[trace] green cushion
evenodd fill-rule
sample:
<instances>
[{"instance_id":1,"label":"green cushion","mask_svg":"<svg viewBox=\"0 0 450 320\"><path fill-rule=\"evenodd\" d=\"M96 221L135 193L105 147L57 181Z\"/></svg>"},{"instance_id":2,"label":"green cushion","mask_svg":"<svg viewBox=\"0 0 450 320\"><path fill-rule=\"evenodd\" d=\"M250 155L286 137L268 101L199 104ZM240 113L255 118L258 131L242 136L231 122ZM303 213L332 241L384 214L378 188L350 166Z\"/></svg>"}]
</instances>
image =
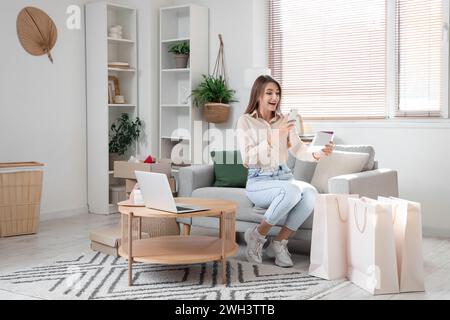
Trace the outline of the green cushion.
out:
<instances>
[{"instance_id":1,"label":"green cushion","mask_svg":"<svg viewBox=\"0 0 450 320\"><path fill-rule=\"evenodd\" d=\"M242 160L241 155L239 151L212 151L211 154L212 159L214 162L214 171L215 179L214 186L219 187L241 187L245 188L247 180L248 171L249 170L242 165Z\"/></svg>"}]
</instances>

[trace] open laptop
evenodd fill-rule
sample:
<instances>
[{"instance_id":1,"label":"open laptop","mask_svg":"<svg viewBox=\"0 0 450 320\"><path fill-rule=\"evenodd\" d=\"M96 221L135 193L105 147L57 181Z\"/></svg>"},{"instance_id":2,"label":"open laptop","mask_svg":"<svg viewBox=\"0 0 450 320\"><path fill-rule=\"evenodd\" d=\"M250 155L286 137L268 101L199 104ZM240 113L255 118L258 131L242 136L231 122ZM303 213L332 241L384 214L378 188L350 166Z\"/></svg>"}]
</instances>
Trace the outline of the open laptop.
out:
<instances>
[{"instance_id":1,"label":"open laptop","mask_svg":"<svg viewBox=\"0 0 450 320\"><path fill-rule=\"evenodd\" d=\"M151 172L135 171L135 173L141 192L145 207L160 210L175 213L185 213L209 210L208 208L200 207L186 204L176 203L173 197L167 177L165 174Z\"/></svg>"}]
</instances>

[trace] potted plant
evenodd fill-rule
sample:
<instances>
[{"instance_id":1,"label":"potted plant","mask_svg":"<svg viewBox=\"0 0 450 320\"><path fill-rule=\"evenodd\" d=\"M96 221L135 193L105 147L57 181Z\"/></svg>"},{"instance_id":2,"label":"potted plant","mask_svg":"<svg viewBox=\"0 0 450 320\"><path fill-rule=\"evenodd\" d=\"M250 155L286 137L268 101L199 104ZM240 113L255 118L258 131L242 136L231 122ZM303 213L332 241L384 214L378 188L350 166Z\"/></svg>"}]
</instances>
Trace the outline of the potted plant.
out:
<instances>
[{"instance_id":1,"label":"potted plant","mask_svg":"<svg viewBox=\"0 0 450 320\"><path fill-rule=\"evenodd\" d=\"M213 123L220 123L228 121L230 110L230 103L238 101L235 98L235 90L229 89L224 78L222 76L216 77L212 75L203 75L203 80L196 89L192 91L194 105L198 107L203 106L203 114L206 120L207 121Z\"/></svg>"},{"instance_id":2,"label":"potted plant","mask_svg":"<svg viewBox=\"0 0 450 320\"><path fill-rule=\"evenodd\" d=\"M109 144L110 162L110 169L113 169L113 165L114 160L119 160L125 153L132 144L133 142L137 141L140 135L142 123L138 116L134 121L130 119L129 115L127 113L123 113L111 126L111 131Z\"/></svg>"},{"instance_id":3,"label":"potted plant","mask_svg":"<svg viewBox=\"0 0 450 320\"><path fill-rule=\"evenodd\" d=\"M173 45L169 48L168 52L174 54L175 56L176 68L187 68L187 64L189 56L190 50L189 43L185 41L186 42L181 42Z\"/></svg>"}]
</instances>

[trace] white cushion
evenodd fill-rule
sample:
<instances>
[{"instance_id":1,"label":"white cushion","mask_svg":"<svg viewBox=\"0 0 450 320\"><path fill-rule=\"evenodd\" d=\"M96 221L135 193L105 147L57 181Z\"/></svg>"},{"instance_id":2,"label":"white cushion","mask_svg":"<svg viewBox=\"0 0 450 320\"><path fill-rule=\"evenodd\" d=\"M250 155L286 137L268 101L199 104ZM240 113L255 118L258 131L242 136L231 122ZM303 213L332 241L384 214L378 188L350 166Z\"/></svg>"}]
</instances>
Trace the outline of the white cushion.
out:
<instances>
[{"instance_id":1,"label":"white cushion","mask_svg":"<svg viewBox=\"0 0 450 320\"><path fill-rule=\"evenodd\" d=\"M361 172L369 157L368 153L347 152L339 151L334 151L330 156L322 158L318 163L312 179L311 184L321 193L328 193L328 180L333 177L341 175Z\"/></svg>"},{"instance_id":2,"label":"white cushion","mask_svg":"<svg viewBox=\"0 0 450 320\"><path fill-rule=\"evenodd\" d=\"M373 169L374 165L375 151L372 145L336 145L334 149L336 151L352 152L363 153L368 153L369 157L362 171L374 170Z\"/></svg>"}]
</instances>

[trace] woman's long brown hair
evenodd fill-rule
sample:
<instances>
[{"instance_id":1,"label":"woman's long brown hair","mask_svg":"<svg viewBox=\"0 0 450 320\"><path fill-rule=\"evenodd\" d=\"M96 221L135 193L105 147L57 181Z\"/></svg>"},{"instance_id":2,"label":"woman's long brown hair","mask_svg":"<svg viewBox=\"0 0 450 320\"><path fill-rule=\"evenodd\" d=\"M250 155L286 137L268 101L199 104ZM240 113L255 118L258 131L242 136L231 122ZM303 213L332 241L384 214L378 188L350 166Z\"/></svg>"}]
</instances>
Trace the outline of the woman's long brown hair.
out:
<instances>
[{"instance_id":1,"label":"woman's long brown hair","mask_svg":"<svg viewBox=\"0 0 450 320\"><path fill-rule=\"evenodd\" d=\"M268 75L261 75L256 79L254 83L251 91L249 103L247 108L245 112L245 114L250 114L259 108L259 100L262 95L266 85L269 83L273 83L277 85L279 90L280 96L280 100L277 106L277 112L280 110L281 94L282 93L281 86L278 81L275 80L275 79Z\"/></svg>"}]
</instances>

